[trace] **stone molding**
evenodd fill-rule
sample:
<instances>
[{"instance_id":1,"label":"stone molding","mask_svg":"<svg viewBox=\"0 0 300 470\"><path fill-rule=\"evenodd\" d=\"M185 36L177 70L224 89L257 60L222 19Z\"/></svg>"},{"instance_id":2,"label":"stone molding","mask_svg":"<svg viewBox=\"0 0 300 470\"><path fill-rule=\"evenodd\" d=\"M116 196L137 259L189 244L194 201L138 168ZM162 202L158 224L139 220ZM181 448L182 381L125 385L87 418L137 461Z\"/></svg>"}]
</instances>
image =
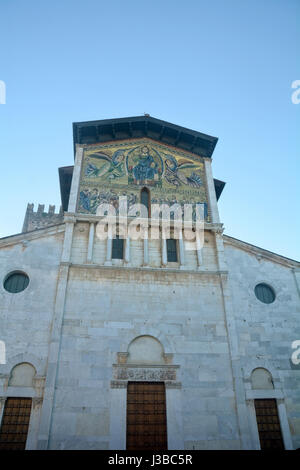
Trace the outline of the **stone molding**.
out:
<instances>
[{"instance_id":1,"label":"stone molding","mask_svg":"<svg viewBox=\"0 0 300 470\"><path fill-rule=\"evenodd\" d=\"M262 259L267 259L277 263L281 264L290 268L298 268L299 270L300 264L298 261L284 257L279 254L271 252L262 248L250 244L241 240L239 240L224 234L223 237L224 244L228 244L250 253Z\"/></svg>"},{"instance_id":2,"label":"stone molding","mask_svg":"<svg viewBox=\"0 0 300 470\"><path fill-rule=\"evenodd\" d=\"M212 275L216 276L223 275L228 275L228 271L220 270L215 270L211 271L207 270L199 270L198 268L193 270L188 269L184 269L164 267L155 268L149 266L145 267L143 266L137 267L125 265L113 265L95 264L85 263L85 264L61 262L60 265L67 265L73 268L80 268L105 269L111 269L115 270L116 269L125 270L149 272L172 273L180 274L184 275L189 274L205 275L207 276Z\"/></svg>"},{"instance_id":3,"label":"stone molding","mask_svg":"<svg viewBox=\"0 0 300 470\"><path fill-rule=\"evenodd\" d=\"M255 390L246 390L246 400L263 399L273 399L271 398L280 399L284 399L284 395L282 391L277 389L278 390L274 389L262 390L259 389Z\"/></svg>"},{"instance_id":4,"label":"stone molding","mask_svg":"<svg viewBox=\"0 0 300 470\"><path fill-rule=\"evenodd\" d=\"M58 233L63 233L65 230L65 225L63 222L58 224L43 228L39 228L29 232L20 233L11 235L7 237L0 238L0 247L4 246L15 245L21 243L22 245L26 242L40 238L54 235Z\"/></svg>"},{"instance_id":5,"label":"stone molding","mask_svg":"<svg viewBox=\"0 0 300 470\"><path fill-rule=\"evenodd\" d=\"M128 352L118 352L117 354L118 364L115 365L118 366L123 366L121 365L128 367L141 367L141 365L132 363L132 364L127 363L128 357L129 356ZM169 365L172 367L180 367L178 366L171 365L172 363L173 357L173 353L163 353L164 364L155 364L150 366L153 367L164 367L165 365ZM141 335L139 336L143 336L145 335Z\"/></svg>"}]
</instances>

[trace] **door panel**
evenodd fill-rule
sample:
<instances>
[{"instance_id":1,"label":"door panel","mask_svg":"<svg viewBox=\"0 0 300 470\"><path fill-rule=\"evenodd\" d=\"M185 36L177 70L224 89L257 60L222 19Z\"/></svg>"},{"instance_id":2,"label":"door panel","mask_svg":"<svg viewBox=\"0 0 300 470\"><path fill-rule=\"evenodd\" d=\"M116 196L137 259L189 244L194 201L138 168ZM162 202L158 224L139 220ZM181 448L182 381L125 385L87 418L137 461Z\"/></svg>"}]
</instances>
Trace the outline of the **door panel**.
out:
<instances>
[{"instance_id":1,"label":"door panel","mask_svg":"<svg viewBox=\"0 0 300 470\"><path fill-rule=\"evenodd\" d=\"M261 449L284 449L284 445L281 430L277 407L276 399L255 399L254 401L256 413L257 423L259 434Z\"/></svg>"},{"instance_id":2,"label":"door panel","mask_svg":"<svg viewBox=\"0 0 300 470\"><path fill-rule=\"evenodd\" d=\"M25 449L28 431L32 402L32 398L7 398L5 404L0 432L0 450L23 450Z\"/></svg>"},{"instance_id":3,"label":"door panel","mask_svg":"<svg viewBox=\"0 0 300 470\"><path fill-rule=\"evenodd\" d=\"M158 382L128 382L127 395L127 450L167 450L167 445L166 403L165 388L164 383Z\"/></svg>"}]
</instances>

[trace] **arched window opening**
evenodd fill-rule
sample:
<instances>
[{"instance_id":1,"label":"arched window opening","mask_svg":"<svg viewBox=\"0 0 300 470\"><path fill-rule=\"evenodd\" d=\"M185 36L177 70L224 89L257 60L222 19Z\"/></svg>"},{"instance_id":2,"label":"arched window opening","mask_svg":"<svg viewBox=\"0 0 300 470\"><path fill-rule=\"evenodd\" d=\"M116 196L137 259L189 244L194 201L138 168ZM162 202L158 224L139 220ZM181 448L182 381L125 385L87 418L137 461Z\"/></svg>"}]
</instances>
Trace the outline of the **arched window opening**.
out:
<instances>
[{"instance_id":1,"label":"arched window opening","mask_svg":"<svg viewBox=\"0 0 300 470\"><path fill-rule=\"evenodd\" d=\"M145 206L146 208L148 217L150 217L150 192L147 188L143 187L141 191L141 204Z\"/></svg>"},{"instance_id":2,"label":"arched window opening","mask_svg":"<svg viewBox=\"0 0 300 470\"><path fill-rule=\"evenodd\" d=\"M127 363L142 364L164 364L164 352L163 347L159 340L151 336L147 335L143 335L136 338L130 343L128 350L128 356Z\"/></svg>"},{"instance_id":3,"label":"arched window opening","mask_svg":"<svg viewBox=\"0 0 300 470\"><path fill-rule=\"evenodd\" d=\"M259 389L263 390L274 389L274 386L271 373L267 370L263 368L257 368L252 371L251 377L251 381L252 389L257 390Z\"/></svg>"},{"instance_id":4,"label":"arched window opening","mask_svg":"<svg viewBox=\"0 0 300 470\"><path fill-rule=\"evenodd\" d=\"M33 387L33 378L35 377L36 373L34 366L29 363L23 363L17 364L11 371L9 379L9 386L32 387Z\"/></svg>"}]
</instances>

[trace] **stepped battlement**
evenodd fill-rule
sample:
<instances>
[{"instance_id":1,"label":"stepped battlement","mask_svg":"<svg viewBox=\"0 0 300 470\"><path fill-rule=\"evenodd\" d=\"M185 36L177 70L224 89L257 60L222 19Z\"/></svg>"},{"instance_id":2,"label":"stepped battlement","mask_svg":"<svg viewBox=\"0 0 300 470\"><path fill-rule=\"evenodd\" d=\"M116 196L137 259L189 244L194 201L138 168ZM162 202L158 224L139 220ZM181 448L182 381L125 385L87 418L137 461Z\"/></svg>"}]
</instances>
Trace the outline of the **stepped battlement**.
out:
<instances>
[{"instance_id":1,"label":"stepped battlement","mask_svg":"<svg viewBox=\"0 0 300 470\"><path fill-rule=\"evenodd\" d=\"M25 215L22 232L26 232L58 224L63 222L63 210L61 205L59 211L60 212L55 213L55 205L49 205L47 213L45 210L45 204L38 204L37 211L34 211L34 203L28 203Z\"/></svg>"}]
</instances>

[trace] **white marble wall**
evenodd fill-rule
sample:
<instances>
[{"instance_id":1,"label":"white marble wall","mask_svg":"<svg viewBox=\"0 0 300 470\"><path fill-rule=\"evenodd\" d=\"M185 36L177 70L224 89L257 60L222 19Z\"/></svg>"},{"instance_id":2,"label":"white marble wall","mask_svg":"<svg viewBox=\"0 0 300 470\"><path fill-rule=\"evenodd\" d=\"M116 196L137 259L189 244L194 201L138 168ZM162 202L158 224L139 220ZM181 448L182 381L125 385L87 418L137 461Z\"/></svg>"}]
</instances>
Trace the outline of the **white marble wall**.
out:
<instances>
[{"instance_id":1,"label":"white marble wall","mask_svg":"<svg viewBox=\"0 0 300 470\"><path fill-rule=\"evenodd\" d=\"M288 260L275 261L270 253L264 256L257 250L256 254L245 250L225 240L225 250L229 271L229 277L238 343L240 366L246 394L250 401L252 396L249 391L251 387L250 379L251 371L258 367L263 367L270 371L272 375L275 389L278 393L277 397L281 397L280 407L285 409L287 416L287 425L283 421L281 424L284 431L284 437L287 441L291 440L294 448L300 447L300 366L292 365L291 356L294 351L291 346L293 341L300 339L300 299L291 264ZM263 303L256 298L254 291L255 285L262 282L267 283L275 290L276 300L270 304ZM271 397L267 389L263 394L265 398Z\"/></svg>"},{"instance_id":2,"label":"white marble wall","mask_svg":"<svg viewBox=\"0 0 300 470\"><path fill-rule=\"evenodd\" d=\"M143 267L143 241L132 242L130 252L130 267L121 262L119 266L105 266L106 244L95 236L91 259L87 260L90 233L88 221L77 222L73 216L68 215L65 240L64 225L0 240L0 276L3 280L10 270L23 270L30 276L30 284L23 293L8 294L0 282L0 339L6 342L8 363L0 366L0 397L18 394L18 390L9 389L8 379L11 368L18 362L31 362L37 370L37 381L31 391L20 389L20 393L37 399L27 448L76 449L93 449L124 448L126 440L126 389L113 388L114 366L136 336L151 335L160 341L170 365L176 366L176 379L167 392L169 434L174 427L175 433L169 436L169 447L175 449L176 443L187 449L224 449L259 448L253 405L255 395L251 389L250 375L254 367L265 367L271 372L274 382L274 393L278 403L286 448L300 447L299 397L300 371L291 365L291 342L300 338L299 321L299 292L292 267L289 263L242 248L225 238L225 253L220 233L216 245L214 232L206 230L201 267L197 269L196 252L185 252L185 271L176 264L161 269L161 244L149 240L149 267ZM269 305L260 303L253 293L257 282L269 283L276 291L276 301ZM115 424L121 409L123 410L118 432Z\"/></svg>"}]
</instances>

